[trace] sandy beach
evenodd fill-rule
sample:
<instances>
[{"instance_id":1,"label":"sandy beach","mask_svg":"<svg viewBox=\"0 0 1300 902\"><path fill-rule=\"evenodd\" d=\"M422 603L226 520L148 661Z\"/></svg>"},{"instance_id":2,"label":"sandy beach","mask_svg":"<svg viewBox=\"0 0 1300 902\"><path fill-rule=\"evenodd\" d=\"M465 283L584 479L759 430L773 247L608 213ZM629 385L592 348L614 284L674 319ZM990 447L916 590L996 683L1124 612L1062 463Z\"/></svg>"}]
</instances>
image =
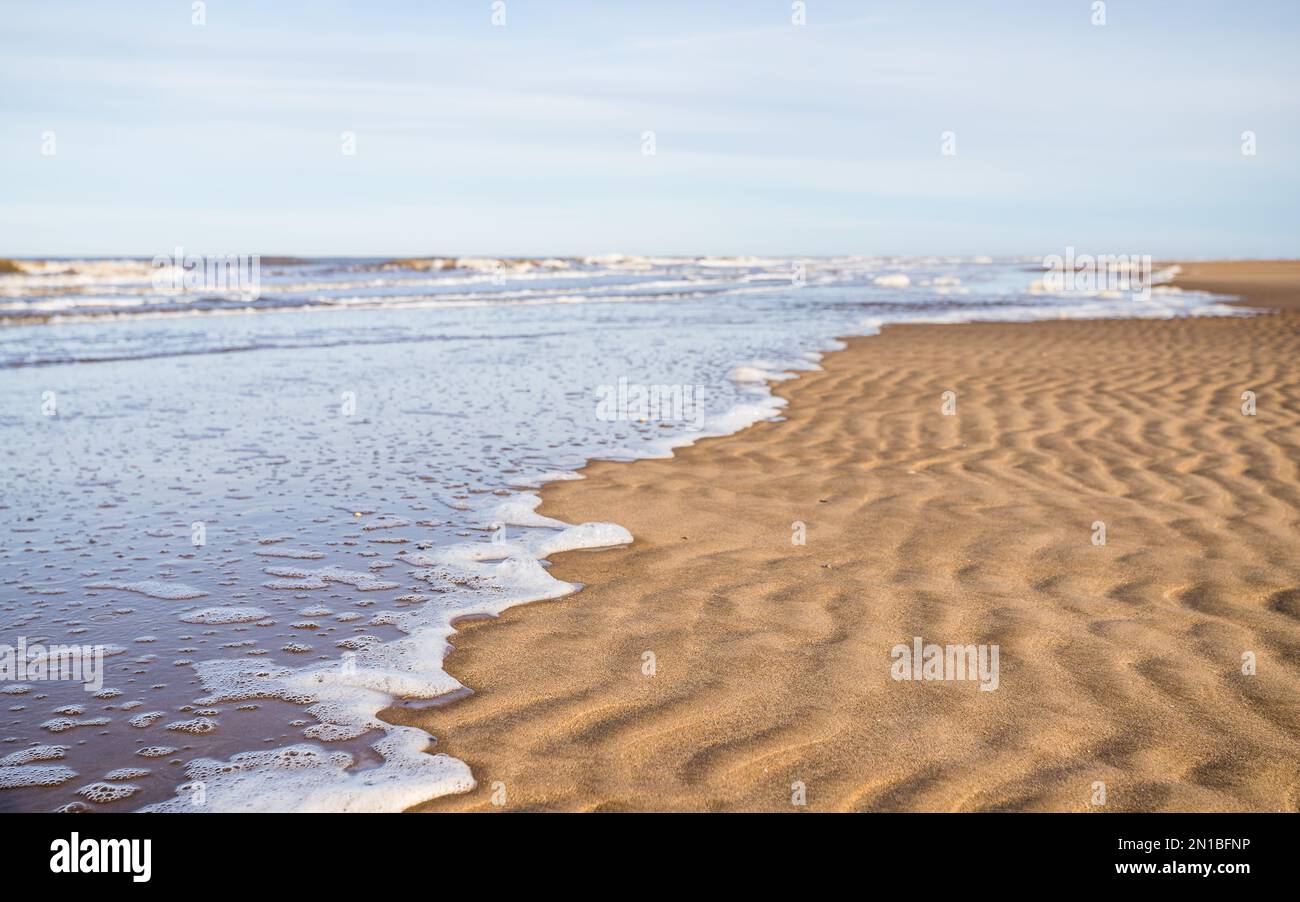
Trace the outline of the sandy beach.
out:
<instances>
[{"instance_id":1,"label":"sandy beach","mask_svg":"<svg viewBox=\"0 0 1300 902\"><path fill-rule=\"evenodd\" d=\"M588 465L583 480L548 485L540 512L570 522L614 520L635 535L631 547L555 555L551 574L587 587L567 598L515 607L496 619L464 624L445 666L474 693L434 709L389 709L386 719L419 725L439 738L436 748L470 764L478 789L421 805L418 810L491 810L494 791L510 810L800 810L791 800L803 790L807 810L858 811L1295 811L1300 805L1300 561L1296 555L1300 507L1300 313L1285 308L1265 316L889 327L825 358L822 370L775 387L789 402L786 418L682 449L673 458ZM1001 671L995 692L970 681L901 681L891 678L891 648L920 636L927 642L998 645ZM1243 294L1252 305L1294 308L1300 279L1297 263L1186 264L1179 285ZM1254 392L1255 416L1243 414L1243 392ZM955 392L955 414L943 414L944 392Z\"/></svg>"}]
</instances>

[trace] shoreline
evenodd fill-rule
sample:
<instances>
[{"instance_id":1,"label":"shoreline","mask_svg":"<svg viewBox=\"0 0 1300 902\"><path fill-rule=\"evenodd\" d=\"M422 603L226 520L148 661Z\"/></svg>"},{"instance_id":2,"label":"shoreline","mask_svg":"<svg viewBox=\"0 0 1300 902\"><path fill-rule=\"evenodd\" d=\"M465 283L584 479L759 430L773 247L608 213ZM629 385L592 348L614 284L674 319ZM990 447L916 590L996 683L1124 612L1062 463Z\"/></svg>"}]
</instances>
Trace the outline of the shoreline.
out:
<instances>
[{"instance_id":1,"label":"shoreline","mask_svg":"<svg viewBox=\"0 0 1300 902\"><path fill-rule=\"evenodd\" d=\"M552 576L587 587L565 598L520 606L455 633L445 668L477 692L444 707L416 712L390 707L385 719L420 726L440 739L432 749L467 761L480 786L416 806L416 810L491 809L489 790L500 779L512 809L789 810L792 785L805 785L809 808L844 810L1087 810L1091 783L1112 783L1117 810L1271 810L1297 806L1298 723L1285 685L1293 679L1300 572L1285 556L1294 539L1296 416L1277 406L1248 422L1269 436L1262 494L1250 485L1253 446L1229 411L1234 368L1283 397L1296 389L1284 366L1296 351L1299 315L1284 312L1265 317L887 326L880 335L851 338L816 371L772 389L789 402L785 418L674 450L673 458L587 464L582 481L548 484L539 512L568 522L617 521L637 537L631 547L554 555ZM985 695L962 686L902 686L888 679L889 648L917 631L929 641L990 642L1003 648L1002 687ZM1244 295L1247 306L1293 307L1297 264L1184 264L1179 286ZM1232 649L1254 642L1272 663L1247 684L1231 678ZM1123 526L1102 549L1090 543L1088 525L1101 516ZM938 411L944 384L957 390L958 416ZM808 544L791 545L791 524L803 517ZM1191 662L1169 657L1169 646L1189 646ZM1151 398L1186 409L1153 413ZM1224 522L1252 535L1223 538ZM646 651L654 652L655 674L643 675ZM1213 359L1219 370L1208 379L1197 370Z\"/></svg>"},{"instance_id":2,"label":"shoreline","mask_svg":"<svg viewBox=\"0 0 1300 902\"><path fill-rule=\"evenodd\" d=\"M1300 310L1300 290L1296 287L1300 279L1300 260L1253 260L1249 261L1206 261L1177 263L1181 270L1172 283L1184 289L1239 296L1234 304L1274 310Z\"/></svg>"}]
</instances>

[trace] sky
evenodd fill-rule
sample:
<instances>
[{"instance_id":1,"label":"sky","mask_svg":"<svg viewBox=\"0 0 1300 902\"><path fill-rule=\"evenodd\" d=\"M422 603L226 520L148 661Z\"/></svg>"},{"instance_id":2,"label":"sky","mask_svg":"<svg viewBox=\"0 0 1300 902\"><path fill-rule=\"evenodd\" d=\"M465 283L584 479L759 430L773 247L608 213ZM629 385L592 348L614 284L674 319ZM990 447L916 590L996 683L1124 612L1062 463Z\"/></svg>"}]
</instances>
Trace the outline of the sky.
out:
<instances>
[{"instance_id":1,"label":"sky","mask_svg":"<svg viewBox=\"0 0 1300 902\"><path fill-rule=\"evenodd\" d=\"M6 0L0 39L0 256L208 253L387 256L649 254L972 254L1125 253L1196 257L1296 256L1300 239L1300 4L1292 0L1107 0L1101 26L1093 0L979 0L805 1L803 25L791 0L546 2L542 0L387 2L206 2L199 26L190 0L109 3ZM1255 154L1241 152L1246 131L1254 133Z\"/></svg>"}]
</instances>

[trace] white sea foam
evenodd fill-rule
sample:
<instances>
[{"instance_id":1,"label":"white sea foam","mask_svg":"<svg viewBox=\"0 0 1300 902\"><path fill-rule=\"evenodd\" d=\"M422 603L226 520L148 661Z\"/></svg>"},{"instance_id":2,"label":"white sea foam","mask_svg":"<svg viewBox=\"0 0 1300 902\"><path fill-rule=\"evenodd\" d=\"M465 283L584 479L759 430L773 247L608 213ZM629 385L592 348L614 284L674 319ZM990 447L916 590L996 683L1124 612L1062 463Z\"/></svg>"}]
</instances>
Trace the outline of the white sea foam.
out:
<instances>
[{"instance_id":1,"label":"white sea foam","mask_svg":"<svg viewBox=\"0 0 1300 902\"><path fill-rule=\"evenodd\" d=\"M185 613L178 618L183 622L194 624L204 624L215 625L254 622L269 617L269 613L260 608L252 607L214 607Z\"/></svg>"},{"instance_id":2,"label":"white sea foam","mask_svg":"<svg viewBox=\"0 0 1300 902\"><path fill-rule=\"evenodd\" d=\"M873 283L877 286L895 288L905 288L911 286L911 279L908 275L901 273L878 276L873 279Z\"/></svg>"},{"instance_id":3,"label":"white sea foam","mask_svg":"<svg viewBox=\"0 0 1300 902\"><path fill-rule=\"evenodd\" d=\"M53 733L60 733L81 727L102 726L110 723L111 719L107 717L59 717L42 722L41 727Z\"/></svg>"},{"instance_id":4,"label":"white sea foam","mask_svg":"<svg viewBox=\"0 0 1300 902\"><path fill-rule=\"evenodd\" d=\"M137 750L135 754L141 757L148 758L160 758L175 754L180 750L176 747L164 746L149 746Z\"/></svg>"},{"instance_id":5,"label":"white sea foam","mask_svg":"<svg viewBox=\"0 0 1300 902\"><path fill-rule=\"evenodd\" d=\"M104 774L104 780L114 782L139 779L150 776L153 771L143 768L119 768Z\"/></svg>"},{"instance_id":6,"label":"white sea foam","mask_svg":"<svg viewBox=\"0 0 1300 902\"><path fill-rule=\"evenodd\" d=\"M418 802L441 795L466 791L476 786L469 769L463 762L442 754L428 755L429 734L409 727L395 727L375 746L384 759L381 766L353 771L353 757L345 752L331 752L317 745L303 744L272 750L241 753L226 761L199 758L185 767L188 779L203 782L206 799L201 810L227 812L284 811L315 812L398 812ZM141 810L152 812L183 812L196 810L191 793L183 786L175 799L147 806Z\"/></svg>"},{"instance_id":7,"label":"white sea foam","mask_svg":"<svg viewBox=\"0 0 1300 902\"><path fill-rule=\"evenodd\" d=\"M180 583L149 580L126 583L105 581L87 585L88 589L112 589L131 592L165 600L185 600L205 596L208 592Z\"/></svg>"},{"instance_id":8,"label":"white sea foam","mask_svg":"<svg viewBox=\"0 0 1300 902\"><path fill-rule=\"evenodd\" d=\"M406 527L410 525L409 521L399 517L391 516L382 516L369 521L362 525L363 531L370 531Z\"/></svg>"},{"instance_id":9,"label":"white sea foam","mask_svg":"<svg viewBox=\"0 0 1300 902\"><path fill-rule=\"evenodd\" d=\"M69 746L53 745L38 745L10 753L0 758L0 767L8 767L62 759L66 757Z\"/></svg>"},{"instance_id":10,"label":"white sea foam","mask_svg":"<svg viewBox=\"0 0 1300 902\"><path fill-rule=\"evenodd\" d=\"M308 549L288 547L269 547L254 551L258 556L311 560L325 558L325 553L312 549Z\"/></svg>"},{"instance_id":11,"label":"white sea foam","mask_svg":"<svg viewBox=\"0 0 1300 902\"><path fill-rule=\"evenodd\" d=\"M294 568L266 568L265 572L269 575L283 577L282 581L265 583L268 588L322 588L330 582L348 584L361 591L379 591L398 587L398 583L381 579L372 574L348 570L333 566L329 566L315 570L306 570Z\"/></svg>"},{"instance_id":12,"label":"white sea foam","mask_svg":"<svg viewBox=\"0 0 1300 902\"><path fill-rule=\"evenodd\" d=\"M166 712L160 711L152 711L135 715L129 719L129 724L133 727L144 729L148 727L167 716Z\"/></svg>"},{"instance_id":13,"label":"white sea foam","mask_svg":"<svg viewBox=\"0 0 1300 902\"><path fill-rule=\"evenodd\" d=\"M484 510L483 514L478 517L480 524L499 523L509 526L562 528L568 525L561 521L538 514L535 509L541 504L541 497L533 493L523 493L502 501Z\"/></svg>"},{"instance_id":14,"label":"white sea foam","mask_svg":"<svg viewBox=\"0 0 1300 902\"><path fill-rule=\"evenodd\" d=\"M93 803L104 804L122 800L128 798L139 791L139 787L132 784L120 783L97 782L82 787L76 791L82 796Z\"/></svg>"},{"instance_id":15,"label":"white sea foam","mask_svg":"<svg viewBox=\"0 0 1300 902\"><path fill-rule=\"evenodd\" d=\"M0 789L10 789L28 787L46 787L59 785L77 777L77 772L65 766L57 765L15 765L13 766L0 766Z\"/></svg>"},{"instance_id":16,"label":"white sea foam","mask_svg":"<svg viewBox=\"0 0 1300 902\"><path fill-rule=\"evenodd\" d=\"M492 543L466 543L398 556L414 569L409 575L439 588L442 605L411 607L388 613L384 619L405 635L388 643L367 639L350 642L351 656L342 661L316 662L296 668L239 660L213 660L194 664L207 695L197 700L202 706L267 698L306 704L316 723L304 730L306 738L327 742L356 738L377 730L383 735L373 746L385 759L381 767L352 771L352 755L306 746L242 754L227 762L193 761L187 768L187 777L205 782L208 810L398 810L437 795L473 788L474 782L467 767L456 759L425 753L431 737L415 728L391 726L376 716L396 698L436 698L464 688L442 666L455 618L496 614L516 604L567 595L577 587L552 578L539 561L547 555L569 550L627 543L633 539L624 528L608 523L589 523L558 529L528 526L518 540L503 546ZM512 520L546 521L533 512L536 503L518 498L491 511ZM183 789L175 800L148 807L144 810L187 810L189 805Z\"/></svg>"}]
</instances>

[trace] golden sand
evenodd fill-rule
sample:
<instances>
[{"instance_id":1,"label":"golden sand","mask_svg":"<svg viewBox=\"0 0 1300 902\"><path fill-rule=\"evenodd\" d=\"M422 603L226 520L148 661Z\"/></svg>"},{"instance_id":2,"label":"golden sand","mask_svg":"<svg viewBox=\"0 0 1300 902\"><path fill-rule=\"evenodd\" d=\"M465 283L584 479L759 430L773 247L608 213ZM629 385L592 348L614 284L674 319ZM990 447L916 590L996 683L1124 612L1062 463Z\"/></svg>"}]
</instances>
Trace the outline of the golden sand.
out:
<instances>
[{"instance_id":1,"label":"golden sand","mask_svg":"<svg viewBox=\"0 0 1300 902\"><path fill-rule=\"evenodd\" d=\"M464 625L446 667L475 693L438 709L388 711L441 737L436 748L469 762L480 788L419 806L423 810L490 809L494 783L503 782L509 810L791 810L795 783L805 787L808 810L1089 810L1104 782L1107 810L1298 810L1300 793L1300 311L1269 315L1191 320L892 326L824 359L824 369L774 389L790 401L787 419L679 450L673 459L589 465L584 480L547 486L541 512L571 522L602 520L624 524L636 538L629 548L556 555L552 573L588 587L565 599L512 608L497 620ZM900 682L890 678L891 648L918 635L928 642L998 644L1000 686L981 692L976 682ZM1248 292L1256 302L1295 304L1300 266L1293 264L1189 265L1182 285ZM956 392L956 415L941 414L943 392ZM1257 415L1242 415L1242 393L1255 392ZM806 524L806 545L791 544L795 520ZM1093 544L1096 522L1105 523L1106 544ZM1256 674L1242 674L1245 653L1255 656Z\"/></svg>"}]
</instances>

